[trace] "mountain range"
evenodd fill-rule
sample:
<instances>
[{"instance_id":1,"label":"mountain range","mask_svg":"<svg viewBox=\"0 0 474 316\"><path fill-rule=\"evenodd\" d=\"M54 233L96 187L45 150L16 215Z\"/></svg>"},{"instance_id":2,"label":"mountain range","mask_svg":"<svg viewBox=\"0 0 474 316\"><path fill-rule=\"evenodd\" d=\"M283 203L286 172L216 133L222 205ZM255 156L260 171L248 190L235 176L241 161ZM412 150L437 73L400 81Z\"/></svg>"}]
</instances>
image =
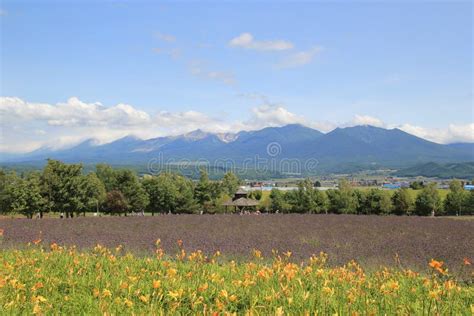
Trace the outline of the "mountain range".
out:
<instances>
[{"instance_id":1,"label":"mountain range","mask_svg":"<svg viewBox=\"0 0 474 316\"><path fill-rule=\"evenodd\" d=\"M462 143L443 145L420 138L398 129L386 129L367 125L342 128L338 128L326 134L311 128L296 124L280 127L269 127L255 131L243 131L236 133L210 133L199 130L177 136L161 137L143 140L133 136L128 136L106 144L99 145L93 138L67 149L55 150L44 148L22 155L0 154L0 160L4 163L28 163L43 162L48 158L58 159L67 162L97 163L102 162L113 164L145 164L153 158L158 158L167 163L177 163L183 160L189 162L225 160L234 162L236 166L246 165L249 160L264 159L281 162L287 160L303 162L317 159L319 171L334 172L357 169L403 168L429 162L446 163L474 161L474 143Z\"/></svg>"}]
</instances>

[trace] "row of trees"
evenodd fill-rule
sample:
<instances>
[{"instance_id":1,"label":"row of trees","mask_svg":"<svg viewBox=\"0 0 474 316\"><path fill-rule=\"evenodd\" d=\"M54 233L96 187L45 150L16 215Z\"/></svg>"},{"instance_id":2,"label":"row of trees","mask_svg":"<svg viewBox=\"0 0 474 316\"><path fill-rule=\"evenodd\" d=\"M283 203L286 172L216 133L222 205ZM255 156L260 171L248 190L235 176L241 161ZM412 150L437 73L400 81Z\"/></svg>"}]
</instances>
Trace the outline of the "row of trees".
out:
<instances>
[{"instance_id":1,"label":"row of trees","mask_svg":"<svg viewBox=\"0 0 474 316\"><path fill-rule=\"evenodd\" d=\"M104 187L102 183L95 173L91 173L86 175L82 174L82 165L67 165L58 161L50 160L42 172L31 172L21 177L17 176L14 172L8 173L0 170L0 209L1 213L6 213L11 212L23 214L29 218L32 218L34 214L39 214L42 218L44 213L54 210L62 212L68 217L76 213L88 211L92 209L96 209L105 195Z\"/></svg>"},{"instance_id":2,"label":"row of trees","mask_svg":"<svg viewBox=\"0 0 474 316\"><path fill-rule=\"evenodd\" d=\"M19 176L13 172L7 173L0 169L0 213L19 213L31 218L37 213L41 218L45 212L61 212L66 218L86 212L101 212L113 214L126 214L131 212L192 213L200 211L214 211L221 203L225 199L235 192L240 184L240 180L232 173L225 174L221 182L209 181L207 172L202 169L200 181L196 183L178 174L163 173L158 176L148 176L141 179L132 171L127 169L113 169L110 165L100 164L96 166L96 171L83 175L82 164L67 164L54 160L49 160L42 172L32 172Z\"/></svg>"},{"instance_id":3,"label":"row of trees","mask_svg":"<svg viewBox=\"0 0 474 316\"><path fill-rule=\"evenodd\" d=\"M48 212L59 212L69 217L87 212L102 212L112 214L127 214L131 212L172 213L213 213L223 211L222 202L231 197L242 183L234 173L226 173L221 181L210 181L207 173L202 169L199 181L195 182L178 174L168 173L140 178L132 170L116 169L104 164L96 165L96 171L84 175L81 164L65 164L59 161L49 160L42 172L33 172L19 176L12 172L8 173L0 170L0 213L20 213L30 218L37 214L41 217ZM300 181L297 190L285 192L275 188L266 199L261 191L252 191L250 197L260 201L259 210L269 212L368 214L427 215L454 215L474 213L474 192L466 192L459 181L452 181L447 197L443 200L434 184L424 186L415 197L409 189L400 189L392 194L388 191L377 189L363 191L352 188L347 181L341 181L338 190L319 191L310 180Z\"/></svg>"},{"instance_id":4,"label":"row of trees","mask_svg":"<svg viewBox=\"0 0 474 316\"><path fill-rule=\"evenodd\" d=\"M445 199L443 200L434 182L423 187L415 197L409 189L403 188L399 189L393 193L388 191L374 188L369 190L358 190L351 187L346 180L340 181L338 190L318 191L308 179L299 183L298 190L285 192L274 188L270 195L270 210L274 212L319 213L354 214L375 214L380 215L384 214L407 215L453 215L474 214L474 192L465 191L460 181L454 180L450 183L450 190Z\"/></svg>"}]
</instances>

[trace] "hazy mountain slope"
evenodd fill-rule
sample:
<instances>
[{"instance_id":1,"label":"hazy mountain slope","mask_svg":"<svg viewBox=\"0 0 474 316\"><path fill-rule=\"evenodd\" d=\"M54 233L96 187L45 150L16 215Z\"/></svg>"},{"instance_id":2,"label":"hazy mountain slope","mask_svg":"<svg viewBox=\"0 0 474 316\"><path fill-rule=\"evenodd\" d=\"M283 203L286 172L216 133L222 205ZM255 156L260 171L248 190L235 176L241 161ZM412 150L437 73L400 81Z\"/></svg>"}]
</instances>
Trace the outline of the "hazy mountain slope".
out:
<instances>
[{"instance_id":1,"label":"hazy mountain slope","mask_svg":"<svg viewBox=\"0 0 474 316\"><path fill-rule=\"evenodd\" d=\"M401 169L393 174L400 176L424 176L429 177L452 178L456 178L472 180L474 177L474 162L456 163L438 164L440 163L428 162L430 163L421 164L408 168Z\"/></svg>"},{"instance_id":2,"label":"hazy mountain slope","mask_svg":"<svg viewBox=\"0 0 474 316\"><path fill-rule=\"evenodd\" d=\"M270 127L255 131L243 131L236 134L213 134L199 130L179 136L162 137L146 140L142 140L132 136L125 137L107 144L99 145L93 140L88 140L72 148L56 151L43 149L24 155L8 156L2 161L19 162L43 161L47 158L59 159L68 162L83 162L87 163L106 162L117 164L146 164L152 159L159 159L163 163L173 163L183 159L187 161L207 160L211 162L227 160L239 166L247 159L292 159L302 161L309 159L316 159L320 162L319 169L333 171L385 167L400 168L428 162L457 162L474 161L473 144L462 144L442 145L425 140L397 129L386 129L369 126L359 126L336 129L326 134L298 124L293 124L281 127Z\"/></svg>"},{"instance_id":3,"label":"hazy mountain slope","mask_svg":"<svg viewBox=\"0 0 474 316\"><path fill-rule=\"evenodd\" d=\"M354 126L356 127L338 128L327 134L319 139L311 145L311 149L306 153L305 157L315 157L326 163L360 162L361 163L383 163L395 166L410 163L433 161L454 161L474 159L469 153L464 150L450 147L425 140L397 129L390 130L371 126Z\"/></svg>"}]
</instances>

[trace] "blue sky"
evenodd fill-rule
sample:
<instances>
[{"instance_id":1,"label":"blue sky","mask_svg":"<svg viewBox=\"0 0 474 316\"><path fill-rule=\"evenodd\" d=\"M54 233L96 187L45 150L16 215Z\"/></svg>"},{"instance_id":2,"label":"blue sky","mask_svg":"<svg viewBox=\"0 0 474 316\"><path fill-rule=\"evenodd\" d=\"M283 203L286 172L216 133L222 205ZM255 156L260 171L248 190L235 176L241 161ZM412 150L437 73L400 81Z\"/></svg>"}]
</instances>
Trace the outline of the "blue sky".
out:
<instances>
[{"instance_id":1,"label":"blue sky","mask_svg":"<svg viewBox=\"0 0 474 316\"><path fill-rule=\"evenodd\" d=\"M64 145L82 140L93 134L104 142L131 133L146 138L168 133L180 133L199 127L214 131L230 131L297 122L327 131L337 126L371 124L386 127L399 127L407 131L438 142L474 141L472 43L473 2L409 2L381 1L359 2L287 2L275 3L201 2L160 3L123 1L71 1L67 4L54 1L3 1L1 5L1 109L3 118L2 151L25 151L53 143ZM6 127L14 122L16 131Z\"/></svg>"}]
</instances>

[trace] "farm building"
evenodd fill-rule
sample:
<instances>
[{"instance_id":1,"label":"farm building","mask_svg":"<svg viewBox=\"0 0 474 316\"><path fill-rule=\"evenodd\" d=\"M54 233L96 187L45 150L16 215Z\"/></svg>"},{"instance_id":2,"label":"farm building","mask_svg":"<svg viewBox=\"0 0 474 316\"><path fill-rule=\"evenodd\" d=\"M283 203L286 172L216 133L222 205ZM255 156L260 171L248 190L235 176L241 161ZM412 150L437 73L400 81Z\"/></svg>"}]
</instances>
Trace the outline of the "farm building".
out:
<instances>
[{"instance_id":1,"label":"farm building","mask_svg":"<svg viewBox=\"0 0 474 316\"><path fill-rule=\"evenodd\" d=\"M226 212L228 207L234 207L234 212L255 211L257 210L258 201L254 200L255 199L248 198L248 192L243 189L239 189L234 195L234 197L223 203L223 207L224 205L226 209Z\"/></svg>"}]
</instances>

